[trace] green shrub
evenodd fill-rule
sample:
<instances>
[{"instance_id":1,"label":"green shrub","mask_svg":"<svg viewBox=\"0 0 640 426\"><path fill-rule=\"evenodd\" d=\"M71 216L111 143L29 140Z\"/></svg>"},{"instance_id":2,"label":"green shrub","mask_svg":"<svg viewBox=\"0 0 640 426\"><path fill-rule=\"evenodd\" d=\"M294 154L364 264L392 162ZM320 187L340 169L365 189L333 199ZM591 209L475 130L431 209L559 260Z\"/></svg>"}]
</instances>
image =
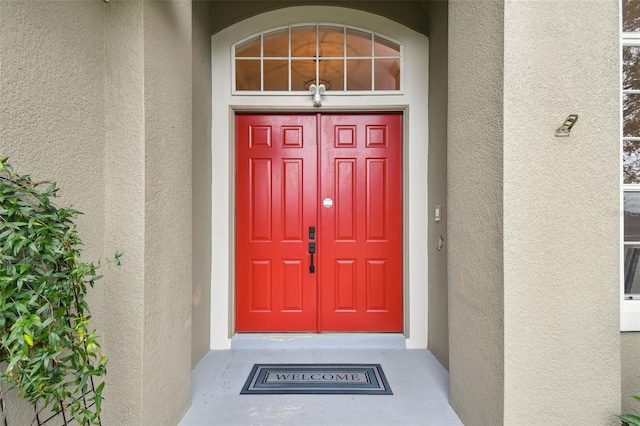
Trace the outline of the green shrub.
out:
<instances>
[{"instance_id":1,"label":"green shrub","mask_svg":"<svg viewBox=\"0 0 640 426\"><path fill-rule=\"evenodd\" d=\"M74 220L80 212L54 206L51 201L58 189L55 183L33 182L29 176L16 174L5 158L0 160L0 362L5 363L6 369L0 372L0 378L17 390L19 395L34 404L43 403L46 407L53 403L57 409L67 409L80 424L98 424L104 385L102 379L106 372L106 359L100 350L95 331L87 328L91 316L86 300L87 290L102 276L95 274L101 263L81 262L81 243ZM120 253L112 261L119 265ZM95 379L95 392L91 391Z\"/></svg>"}]
</instances>

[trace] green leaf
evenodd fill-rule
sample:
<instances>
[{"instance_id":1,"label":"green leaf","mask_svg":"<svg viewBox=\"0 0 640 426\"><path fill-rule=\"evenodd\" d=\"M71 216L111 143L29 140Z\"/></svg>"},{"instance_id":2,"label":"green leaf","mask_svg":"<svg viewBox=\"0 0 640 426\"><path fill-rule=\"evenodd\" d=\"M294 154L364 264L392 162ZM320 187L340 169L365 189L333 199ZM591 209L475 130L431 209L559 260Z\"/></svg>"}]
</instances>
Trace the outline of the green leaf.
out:
<instances>
[{"instance_id":1,"label":"green leaf","mask_svg":"<svg viewBox=\"0 0 640 426\"><path fill-rule=\"evenodd\" d=\"M6 370L6 374L10 375L12 374L10 374L16 365L20 360L20 358L16 357L12 357L8 365Z\"/></svg>"},{"instance_id":2,"label":"green leaf","mask_svg":"<svg viewBox=\"0 0 640 426\"><path fill-rule=\"evenodd\" d=\"M640 426L640 416L632 415L628 414L624 414L618 416L621 420L625 422L630 426Z\"/></svg>"}]
</instances>

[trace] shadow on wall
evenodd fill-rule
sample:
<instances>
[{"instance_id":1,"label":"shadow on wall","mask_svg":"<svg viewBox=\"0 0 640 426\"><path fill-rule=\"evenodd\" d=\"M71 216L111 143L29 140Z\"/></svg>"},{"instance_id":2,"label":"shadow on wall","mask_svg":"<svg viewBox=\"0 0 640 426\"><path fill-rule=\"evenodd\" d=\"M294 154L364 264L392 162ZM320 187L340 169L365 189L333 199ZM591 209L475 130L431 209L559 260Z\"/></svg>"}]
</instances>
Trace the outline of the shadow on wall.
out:
<instances>
[{"instance_id":1,"label":"shadow on wall","mask_svg":"<svg viewBox=\"0 0 640 426\"><path fill-rule=\"evenodd\" d=\"M357 1L317 0L313 1L297 0L277 0L273 1L242 1L242 7L238 7L238 1L211 1L211 29L213 34L227 27L250 17L266 12L287 7L313 5L335 6L352 8L387 17L425 35L428 35L428 0L368 1ZM313 22L313 17L309 17L309 22Z\"/></svg>"}]
</instances>

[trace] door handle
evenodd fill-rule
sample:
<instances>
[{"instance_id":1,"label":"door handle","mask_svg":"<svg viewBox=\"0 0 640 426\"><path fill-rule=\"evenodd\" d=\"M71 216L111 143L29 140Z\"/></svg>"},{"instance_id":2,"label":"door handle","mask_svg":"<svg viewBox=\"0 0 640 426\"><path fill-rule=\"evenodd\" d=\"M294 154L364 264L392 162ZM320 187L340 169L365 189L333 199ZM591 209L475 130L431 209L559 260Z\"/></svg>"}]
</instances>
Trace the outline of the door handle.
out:
<instances>
[{"instance_id":1,"label":"door handle","mask_svg":"<svg viewBox=\"0 0 640 426\"><path fill-rule=\"evenodd\" d=\"M316 243L314 242L309 242L309 246L308 246L310 257L310 273L313 274L315 273L314 259L314 255L316 251Z\"/></svg>"},{"instance_id":2,"label":"door handle","mask_svg":"<svg viewBox=\"0 0 640 426\"><path fill-rule=\"evenodd\" d=\"M310 255L310 273L313 274L315 273L315 268L313 260L314 259L314 255L316 251L316 246L315 242L309 242L308 250ZM309 240L315 240L316 234L316 230L315 226L310 226L309 229Z\"/></svg>"}]
</instances>

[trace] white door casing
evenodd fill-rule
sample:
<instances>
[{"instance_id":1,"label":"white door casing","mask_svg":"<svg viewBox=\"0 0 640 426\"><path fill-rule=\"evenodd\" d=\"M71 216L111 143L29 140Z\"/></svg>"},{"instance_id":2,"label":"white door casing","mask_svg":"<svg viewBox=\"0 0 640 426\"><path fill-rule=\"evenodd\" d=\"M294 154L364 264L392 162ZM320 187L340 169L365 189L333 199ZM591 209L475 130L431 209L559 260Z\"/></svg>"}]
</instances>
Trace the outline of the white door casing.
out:
<instances>
[{"instance_id":1,"label":"white door casing","mask_svg":"<svg viewBox=\"0 0 640 426\"><path fill-rule=\"evenodd\" d=\"M408 348L427 348L427 249L426 242L429 213L427 209L428 97L428 38L390 19L369 13L347 8L323 6L300 6L272 11L242 21L219 32L212 36L212 249L211 294L211 349L228 349L234 330L233 320L234 308L234 187L234 148L233 120L235 111L295 112L342 111L402 111L404 115L404 268L405 272L404 331ZM232 77L231 50L233 44L251 35L277 27L303 23L319 23L349 25L382 34L404 44L403 93L378 95L373 94L332 96L329 91L323 96L321 108L314 108L312 95L232 95Z\"/></svg>"}]
</instances>

